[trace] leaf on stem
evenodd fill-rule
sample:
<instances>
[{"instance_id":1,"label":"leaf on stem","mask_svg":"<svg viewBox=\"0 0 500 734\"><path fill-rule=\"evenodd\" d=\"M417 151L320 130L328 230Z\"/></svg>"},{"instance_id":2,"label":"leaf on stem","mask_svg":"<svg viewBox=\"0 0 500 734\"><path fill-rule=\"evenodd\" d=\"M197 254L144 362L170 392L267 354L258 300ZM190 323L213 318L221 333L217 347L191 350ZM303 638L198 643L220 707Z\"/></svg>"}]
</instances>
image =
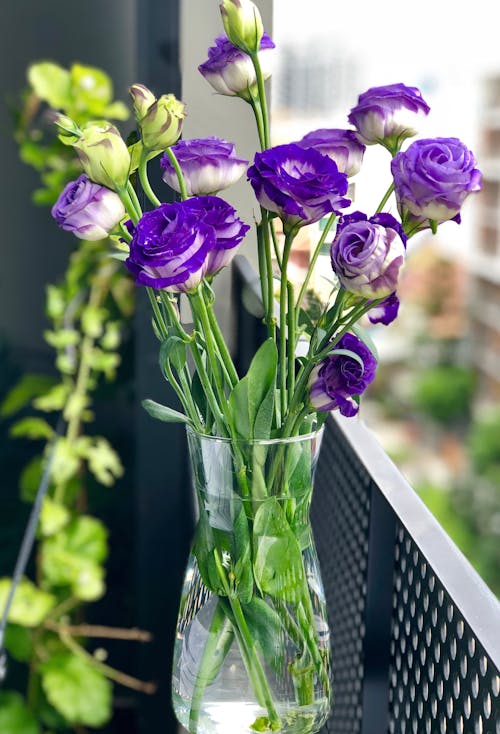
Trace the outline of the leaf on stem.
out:
<instances>
[{"instance_id":1,"label":"leaf on stem","mask_svg":"<svg viewBox=\"0 0 500 734\"><path fill-rule=\"evenodd\" d=\"M8 618L10 622L27 627L35 627L41 624L55 604L55 599L53 595L40 589L28 579L22 579L16 590ZM0 608L3 612L11 587L11 578L4 578L0 580Z\"/></svg>"},{"instance_id":2,"label":"leaf on stem","mask_svg":"<svg viewBox=\"0 0 500 734\"><path fill-rule=\"evenodd\" d=\"M275 341L269 338L260 347L253 358L247 373L233 389L229 397L229 407L238 436L247 439L266 439L270 437L274 408L275 386L278 356Z\"/></svg>"},{"instance_id":3,"label":"leaf on stem","mask_svg":"<svg viewBox=\"0 0 500 734\"><path fill-rule=\"evenodd\" d=\"M255 516L253 531L254 559L254 573L255 579L261 591L281 600L292 603L297 603L302 597L302 589L305 579L300 547L296 538L288 523L285 515L277 500L273 496L261 504Z\"/></svg>"},{"instance_id":4,"label":"leaf on stem","mask_svg":"<svg viewBox=\"0 0 500 734\"><path fill-rule=\"evenodd\" d=\"M186 415L167 406L165 406L151 399L146 399L142 401L143 408L154 418L163 422L178 423L190 423L189 419Z\"/></svg>"}]
</instances>

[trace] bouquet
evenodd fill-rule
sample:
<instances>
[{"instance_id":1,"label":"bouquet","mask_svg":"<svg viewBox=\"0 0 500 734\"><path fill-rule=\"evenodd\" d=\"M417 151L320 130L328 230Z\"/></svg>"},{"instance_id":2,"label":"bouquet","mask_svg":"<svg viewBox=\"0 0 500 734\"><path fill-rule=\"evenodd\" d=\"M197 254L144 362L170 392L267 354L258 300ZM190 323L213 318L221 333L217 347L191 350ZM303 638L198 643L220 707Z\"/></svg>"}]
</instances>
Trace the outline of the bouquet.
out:
<instances>
[{"instance_id":1,"label":"bouquet","mask_svg":"<svg viewBox=\"0 0 500 734\"><path fill-rule=\"evenodd\" d=\"M224 730L220 710L231 709L231 731L318 731L328 715L330 700L329 645L321 584L308 517L320 427L332 409L350 418L358 413L360 397L375 376L377 355L363 323L390 325L398 314L398 282L411 236L450 220L459 221L463 202L482 185L474 154L457 138L418 139L406 145L430 109L417 88L398 83L367 89L348 115L349 129L318 129L293 142L271 147L266 87L276 47L264 31L258 8L249 0L222 0L220 7L225 34L218 37L198 70L218 93L244 99L255 117L260 147L251 163L238 155L233 144L217 137L191 140L180 139L186 106L171 94L156 95L141 83L129 87L139 136L128 146L114 125L102 120L81 127L62 113L55 118L61 141L75 149L84 172L67 185L51 211L59 226L86 240L110 237L112 252L148 293L162 372L178 396L183 411L146 399L142 405L157 420L186 423L199 508L199 518L180 609L174 672L174 703L179 720L192 732ZM238 374L215 314L214 279L229 265L251 228L219 194L245 175L255 195L256 241L266 338L256 352L246 375ZM357 211L348 197L349 183L360 171L367 146L382 145L390 158L390 184L371 214ZM300 288L289 278L289 262L300 229L322 221L323 227ZM306 308L305 298L319 254L331 242L332 289L317 315ZM147 167L158 159L171 203L151 188ZM181 321L179 303L182 296L191 308L193 329ZM240 708L231 708L230 688L238 691ZM238 665L249 686L230 676ZM393 194L398 212L386 210ZM147 206L140 207L139 186Z\"/></svg>"}]
</instances>

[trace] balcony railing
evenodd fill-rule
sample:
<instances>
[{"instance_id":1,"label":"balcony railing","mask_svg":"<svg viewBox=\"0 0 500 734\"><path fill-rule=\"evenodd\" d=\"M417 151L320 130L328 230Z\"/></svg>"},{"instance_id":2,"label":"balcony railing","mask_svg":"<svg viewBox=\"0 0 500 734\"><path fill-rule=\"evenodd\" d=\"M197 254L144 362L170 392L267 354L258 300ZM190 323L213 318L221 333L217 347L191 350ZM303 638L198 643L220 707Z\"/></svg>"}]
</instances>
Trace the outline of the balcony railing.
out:
<instances>
[{"instance_id":1,"label":"balcony railing","mask_svg":"<svg viewBox=\"0 0 500 734\"><path fill-rule=\"evenodd\" d=\"M334 702L331 716L323 731L332 734L500 734L500 603L471 566L360 420L332 416L327 421L317 473L311 517L322 568L331 629ZM246 260L237 257L234 269L234 286L238 336L237 358L241 370L247 363L255 345L263 336L263 328L258 316L258 280Z\"/></svg>"}]
</instances>

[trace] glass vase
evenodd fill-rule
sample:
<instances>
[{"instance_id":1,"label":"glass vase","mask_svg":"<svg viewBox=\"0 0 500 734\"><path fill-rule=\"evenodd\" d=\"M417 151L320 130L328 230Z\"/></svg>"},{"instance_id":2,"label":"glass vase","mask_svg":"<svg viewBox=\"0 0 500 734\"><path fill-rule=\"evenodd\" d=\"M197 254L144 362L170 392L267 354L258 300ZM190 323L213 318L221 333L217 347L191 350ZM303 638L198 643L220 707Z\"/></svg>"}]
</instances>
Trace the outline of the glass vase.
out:
<instances>
[{"instance_id":1,"label":"glass vase","mask_svg":"<svg viewBox=\"0 0 500 734\"><path fill-rule=\"evenodd\" d=\"M176 635L172 682L173 706L179 722L192 734L237 734L264 730L298 734L317 732L328 718L331 700L330 645L322 581L309 518L314 472L321 440L321 432L280 440L233 441L199 434L188 428L188 441L198 518L181 597Z\"/></svg>"}]
</instances>

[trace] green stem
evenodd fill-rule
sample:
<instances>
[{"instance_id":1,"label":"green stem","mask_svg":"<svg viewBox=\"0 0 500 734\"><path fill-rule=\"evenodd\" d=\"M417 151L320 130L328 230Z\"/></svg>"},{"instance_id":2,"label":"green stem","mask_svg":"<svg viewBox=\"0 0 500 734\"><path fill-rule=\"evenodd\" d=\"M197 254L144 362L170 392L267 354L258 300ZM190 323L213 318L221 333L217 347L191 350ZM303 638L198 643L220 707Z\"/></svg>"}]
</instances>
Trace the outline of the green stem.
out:
<instances>
[{"instance_id":1,"label":"green stem","mask_svg":"<svg viewBox=\"0 0 500 734\"><path fill-rule=\"evenodd\" d=\"M264 130L264 126L262 114L262 108L260 104L259 98L251 96L249 100L253 110L256 122L259 139L261 150L265 150L266 144Z\"/></svg>"},{"instance_id":2,"label":"green stem","mask_svg":"<svg viewBox=\"0 0 500 734\"><path fill-rule=\"evenodd\" d=\"M264 82L258 51L250 55L255 70L256 76L259 99L262 113L263 133L264 148L270 148L269 122L269 118L267 102Z\"/></svg>"},{"instance_id":3,"label":"green stem","mask_svg":"<svg viewBox=\"0 0 500 734\"><path fill-rule=\"evenodd\" d=\"M215 392L217 396L222 413L225 414L224 408L227 400L224 390L221 378L220 367L216 352L215 345L205 302L200 288L198 290L189 296L193 309L198 317L205 341L208 360L215 386Z\"/></svg>"},{"instance_id":4,"label":"green stem","mask_svg":"<svg viewBox=\"0 0 500 734\"><path fill-rule=\"evenodd\" d=\"M228 377L230 386L234 387L239 380L238 375L231 356L217 320L214 309L212 304L207 304L207 311L210 324L221 359L225 367Z\"/></svg>"},{"instance_id":5,"label":"green stem","mask_svg":"<svg viewBox=\"0 0 500 734\"><path fill-rule=\"evenodd\" d=\"M293 231L286 234L283 254L282 267L282 271L280 283L280 325L279 344L280 342L279 357L279 371L280 401L281 417L283 422L287 408L287 378L286 374L287 362L287 335L286 331L287 317L287 270L288 262L294 237Z\"/></svg>"},{"instance_id":6,"label":"green stem","mask_svg":"<svg viewBox=\"0 0 500 734\"><path fill-rule=\"evenodd\" d=\"M295 362L296 340L295 302L294 299L294 288L292 283L288 281L287 286L287 303L288 301L287 314L288 359L287 378L288 404L291 400L295 386Z\"/></svg>"},{"instance_id":7,"label":"green stem","mask_svg":"<svg viewBox=\"0 0 500 734\"><path fill-rule=\"evenodd\" d=\"M147 295L148 295L152 308L156 325L163 339L167 339L168 335L168 330L165 323L158 304L156 292L152 287L146 286Z\"/></svg>"},{"instance_id":8,"label":"green stem","mask_svg":"<svg viewBox=\"0 0 500 734\"><path fill-rule=\"evenodd\" d=\"M281 273L282 267L282 260L281 255L279 251L279 246L276 232L274 226L274 219L269 216L269 227L271 234L272 239L275 258L278 264Z\"/></svg>"},{"instance_id":9,"label":"green stem","mask_svg":"<svg viewBox=\"0 0 500 734\"><path fill-rule=\"evenodd\" d=\"M230 621L226 616L218 600L208 632L208 635L201 658L192 695L189 716L189 733L196 734L201 706L205 689L215 678L231 645L234 635Z\"/></svg>"},{"instance_id":10,"label":"green stem","mask_svg":"<svg viewBox=\"0 0 500 734\"><path fill-rule=\"evenodd\" d=\"M183 174L177 159L170 147L166 148L166 152L173 167L176 173L179 185L181 198L183 200L187 199L188 197L186 186Z\"/></svg>"},{"instance_id":11,"label":"green stem","mask_svg":"<svg viewBox=\"0 0 500 734\"><path fill-rule=\"evenodd\" d=\"M147 155L144 150L141 156L138 171L141 184L143 190L146 195L152 204L157 207L161 205L161 201L157 197L152 188L148 178L147 169L148 160Z\"/></svg>"},{"instance_id":12,"label":"green stem","mask_svg":"<svg viewBox=\"0 0 500 734\"><path fill-rule=\"evenodd\" d=\"M312 257L303 283L299 292L296 308L296 321L298 324L298 321L301 305L306 292L316 263L327 236L336 219L336 214L332 213L329 218L318 242Z\"/></svg>"},{"instance_id":13,"label":"green stem","mask_svg":"<svg viewBox=\"0 0 500 734\"><path fill-rule=\"evenodd\" d=\"M138 221L142 215L142 211L140 203L135 190L130 180L128 180L126 186L127 193L134 208L135 213Z\"/></svg>"},{"instance_id":14,"label":"green stem","mask_svg":"<svg viewBox=\"0 0 500 734\"><path fill-rule=\"evenodd\" d=\"M235 596L233 596L217 549L214 548L214 558L217 570L227 596L238 629L247 654L251 663L251 676L252 682L256 691L260 689L264 698L272 730L277 732L281 727L281 721L274 704L264 670L257 652L256 653L255 644L247 624L239 599Z\"/></svg>"},{"instance_id":15,"label":"green stem","mask_svg":"<svg viewBox=\"0 0 500 734\"><path fill-rule=\"evenodd\" d=\"M376 210L376 214L377 213L381 212L391 195L394 191L395 188L394 181L389 187L387 190L380 203Z\"/></svg>"},{"instance_id":16,"label":"green stem","mask_svg":"<svg viewBox=\"0 0 500 734\"><path fill-rule=\"evenodd\" d=\"M265 261L265 271L267 278L267 309L266 318L268 329L268 335L275 340L276 336L276 321L274 313L275 300L274 295L274 283L272 263L271 245L269 236L270 226L272 226L268 211L261 207L261 211L263 230L264 251Z\"/></svg>"},{"instance_id":17,"label":"green stem","mask_svg":"<svg viewBox=\"0 0 500 734\"><path fill-rule=\"evenodd\" d=\"M215 393L213 389L203 362L202 356L196 340L196 336L193 332L193 336L190 343L193 358L206 398L219 429L221 435L226 437L228 432L224 418L219 406Z\"/></svg>"}]
</instances>

